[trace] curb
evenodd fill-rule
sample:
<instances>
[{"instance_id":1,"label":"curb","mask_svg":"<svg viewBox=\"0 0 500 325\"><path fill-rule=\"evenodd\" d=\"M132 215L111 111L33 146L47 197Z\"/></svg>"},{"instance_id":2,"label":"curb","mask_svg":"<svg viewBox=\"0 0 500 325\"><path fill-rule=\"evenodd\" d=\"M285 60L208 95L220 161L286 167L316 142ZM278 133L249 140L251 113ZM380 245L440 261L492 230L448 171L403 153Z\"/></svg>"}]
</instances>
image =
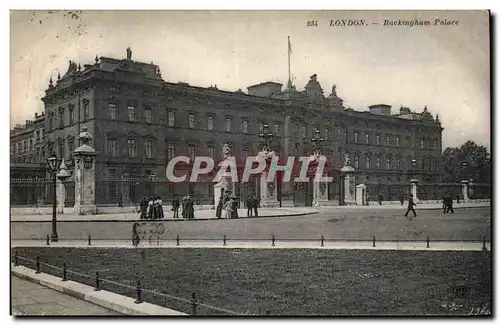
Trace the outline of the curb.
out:
<instances>
[{"instance_id":1,"label":"curb","mask_svg":"<svg viewBox=\"0 0 500 325\"><path fill-rule=\"evenodd\" d=\"M11 273L23 279L33 282L60 292L94 304L113 311L126 315L142 316L147 315L151 316L155 315L160 316L181 316L187 314L164 307L145 302L138 304L134 303L134 299L129 297L103 290L98 291L94 291L94 288L80 283L69 280L64 282L59 278L45 273L35 274L36 271L23 266L15 266L11 263Z\"/></svg>"},{"instance_id":2,"label":"curb","mask_svg":"<svg viewBox=\"0 0 500 325\"><path fill-rule=\"evenodd\" d=\"M90 219L72 220L59 220L58 218L58 223L84 222L128 222L132 223L139 222L186 222L203 221L226 220L245 220L249 219L270 218L289 217L310 215L319 213L319 211L312 211L310 212L304 212L292 214L274 215L267 216L249 217L240 217L236 219L217 218L189 219L180 218L176 219L157 219L153 220L145 219L146 220L140 219L130 220L104 219L88 220ZM52 223L52 220L11 220L10 223Z\"/></svg>"},{"instance_id":3,"label":"curb","mask_svg":"<svg viewBox=\"0 0 500 325\"><path fill-rule=\"evenodd\" d=\"M278 250L285 250L289 249L294 250L300 249L319 250L367 250L390 251L466 251L477 252L486 251L491 252L491 241L484 242L478 241L449 241L437 240L429 241L429 246L426 240L407 240L395 241L379 240L373 243L373 240L330 240L326 239L322 246L320 239L316 240L292 241L284 239L276 239L274 246L270 240L261 240L257 243L244 243L240 240L236 242L224 244L220 243L201 243L194 240L184 242L179 247L174 244L165 246L157 246L153 244L141 244L137 247L129 244L103 243L96 243L92 246L89 246L84 243L78 244L72 244L60 243L52 248L104 249L124 249L128 250L147 249L168 249L172 250L187 249L218 249L227 250L236 249L265 250L269 249ZM18 243L14 242L10 243L12 248L29 248L33 247L44 248L50 248L34 240L34 245L24 242ZM454 244L446 244L451 242Z\"/></svg>"}]
</instances>

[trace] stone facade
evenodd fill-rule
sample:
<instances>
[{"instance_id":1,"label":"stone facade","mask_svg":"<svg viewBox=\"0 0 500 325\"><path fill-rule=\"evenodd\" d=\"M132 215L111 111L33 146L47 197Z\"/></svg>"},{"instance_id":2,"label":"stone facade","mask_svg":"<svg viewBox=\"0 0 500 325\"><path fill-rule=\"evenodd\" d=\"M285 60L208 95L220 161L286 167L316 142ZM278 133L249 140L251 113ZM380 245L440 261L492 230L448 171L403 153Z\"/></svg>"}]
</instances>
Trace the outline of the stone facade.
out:
<instances>
[{"instance_id":1,"label":"stone facade","mask_svg":"<svg viewBox=\"0 0 500 325\"><path fill-rule=\"evenodd\" d=\"M73 167L72 152L78 145L76 138L84 123L94 138L94 147L97 153L95 175L97 180L120 177L126 173L131 177L141 177L154 173L160 181L164 180L166 164L173 155L212 155L216 161L220 156L223 144L229 142L238 162L246 155L256 155L261 148L258 135L264 124L268 124L270 132L275 134L272 147L281 157L311 155L314 130L318 128L325 141L324 152L328 160L332 176L338 177L343 155L347 153L352 157L357 182L366 184L370 193L376 191L374 187L397 183L409 187L410 178L417 178L422 183L433 183L440 179L440 157L442 150L442 128L439 119L433 117L426 107L418 114L403 106L396 115L388 105L373 105L363 112L344 107L335 85L329 94L325 95L316 75L311 76L304 90L298 92L292 84L283 90L281 84L269 82L249 87L248 93L224 91L214 86L203 88L181 83L171 83L163 80L158 66L128 59L96 58L95 63L82 66L70 61L67 72L54 83L50 82L44 98L44 128L47 141L45 152L54 151L65 158L69 169ZM329 189L331 199L339 195L338 185L332 185ZM291 184L284 184L280 191L292 192ZM417 169L411 170L410 159L417 159ZM104 195L97 186L96 196Z\"/></svg>"},{"instance_id":2,"label":"stone facade","mask_svg":"<svg viewBox=\"0 0 500 325\"><path fill-rule=\"evenodd\" d=\"M35 118L32 120L27 120L24 125L16 125L10 133L10 141L11 153L10 157L11 169L11 177L15 178L19 177L40 176L45 176L46 163L45 165L46 154L43 144L45 140L44 129L44 113L41 114L35 114Z\"/></svg>"}]
</instances>

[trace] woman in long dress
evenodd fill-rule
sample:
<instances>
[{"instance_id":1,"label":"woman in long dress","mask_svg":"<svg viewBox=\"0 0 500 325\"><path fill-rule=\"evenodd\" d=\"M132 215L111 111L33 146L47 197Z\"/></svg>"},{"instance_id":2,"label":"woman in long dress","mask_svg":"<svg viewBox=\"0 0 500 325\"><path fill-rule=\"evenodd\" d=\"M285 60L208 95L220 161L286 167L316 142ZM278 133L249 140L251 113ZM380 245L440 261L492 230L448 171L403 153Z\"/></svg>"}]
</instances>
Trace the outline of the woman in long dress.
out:
<instances>
[{"instance_id":1,"label":"woman in long dress","mask_svg":"<svg viewBox=\"0 0 500 325\"><path fill-rule=\"evenodd\" d=\"M154 202L152 197L149 197L148 199L147 216L148 219L153 219L154 217Z\"/></svg>"},{"instance_id":2,"label":"woman in long dress","mask_svg":"<svg viewBox=\"0 0 500 325\"><path fill-rule=\"evenodd\" d=\"M157 220L158 219L162 219L164 218L164 214L163 210L161 197L157 196L155 201L154 204L154 214Z\"/></svg>"},{"instance_id":3,"label":"woman in long dress","mask_svg":"<svg viewBox=\"0 0 500 325\"><path fill-rule=\"evenodd\" d=\"M183 197L182 202L182 218L184 218L184 219L188 217L188 214L187 211L188 213L187 209L188 211L187 197Z\"/></svg>"},{"instance_id":4,"label":"woman in long dress","mask_svg":"<svg viewBox=\"0 0 500 325\"><path fill-rule=\"evenodd\" d=\"M230 219L231 218L232 208L232 198L231 198L227 200L225 204L225 217L226 219Z\"/></svg>"},{"instance_id":5,"label":"woman in long dress","mask_svg":"<svg viewBox=\"0 0 500 325\"><path fill-rule=\"evenodd\" d=\"M222 195L219 199L218 206L217 204L216 216L219 220L220 219L222 215L223 205L223 199Z\"/></svg>"}]
</instances>

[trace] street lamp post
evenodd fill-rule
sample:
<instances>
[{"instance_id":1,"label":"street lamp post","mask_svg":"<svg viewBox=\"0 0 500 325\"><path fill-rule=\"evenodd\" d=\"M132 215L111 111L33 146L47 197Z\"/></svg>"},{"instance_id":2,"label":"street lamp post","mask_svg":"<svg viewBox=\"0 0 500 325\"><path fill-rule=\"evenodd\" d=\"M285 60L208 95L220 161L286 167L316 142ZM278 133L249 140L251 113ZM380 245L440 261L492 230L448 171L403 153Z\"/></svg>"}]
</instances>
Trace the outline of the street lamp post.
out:
<instances>
[{"instance_id":1,"label":"street lamp post","mask_svg":"<svg viewBox=\"0 0 500 325\"><path fill-rule=\"evenodd\" d=\"M260 141L261 140L263 151L270 151L270 145L272 142L273 135L270 131L269 133L269 128L267 124L266 123L263 127L263 131L259 134Z\"/></svg>"},{"instance_id":2,"label":"street lamp post","mask_svg":"<svg viewBox=\"0 0 500 325\"><path fill-rule=\"evenodd\" d=\"M54 152L51 157L47 158L47 162L49 167L49 171L52 175L53 187L53 196L52 209L53 207L52 216L52 225L51 242L58 242L57 225L57 197L56 193L57 173L60 167L61 163L61 159L59 157L58 159Z\"/></svg>"},{"instance_id":3,"label":"street lamp post","mask_svg":"<svg viewBox=\"0 0 500 325\"><path fill-rule=\"evenodd\" d=\"M157 180L157 178L155 174L153 173L149 175L149 179L152 184L152 192L154 198L155 196L155 184Z\"/></svg>"},{"instance_id":4,"label":"street lamp post","mask_svg":"<svg viewBox=\"0 0 500 325\"><path fill-rule=\"evenodd\" d=\"M462 180L467 180L468 176L467 170L469 166L468 162L467 161L463 161L461 162L462 170Z\"/></svg>"},{"instance_id":5,"label":"street lamp post","mask_svg":"<svg viewBox=\"0 0 500 325\"><path fill-rule=\"evenodd\" d=\"M313 154L317 156L321 156L323 153L323 148L324 138L320 137L320 132L317 128L315 131L314 137L310 140L313 144Z\"/></svg>"},{"instance_id":6,"label":"street lamp post","mask_svg":"<svg viewBox=\"0 0 500 325\"><path fill-rule=\"evenodd\" d=\"M415 173L416 173L415 171L417 166L417 162L416 159L412 159L411 161L412 175L412 179L415 179Z\"/></svg>"}]
</instances>

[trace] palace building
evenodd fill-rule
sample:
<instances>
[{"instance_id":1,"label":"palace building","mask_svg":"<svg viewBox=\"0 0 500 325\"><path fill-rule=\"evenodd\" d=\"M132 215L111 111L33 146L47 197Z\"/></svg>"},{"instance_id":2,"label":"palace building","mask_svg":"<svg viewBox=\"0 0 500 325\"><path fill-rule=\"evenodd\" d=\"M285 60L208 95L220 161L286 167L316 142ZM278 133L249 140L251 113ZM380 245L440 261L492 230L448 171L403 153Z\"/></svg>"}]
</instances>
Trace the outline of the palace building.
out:
<instances>
[{"instance_id":1,"label":"palace building","mask_svg":"<svg viewBox=\"0 0 500 325\"><path fill-rule=\"evenodd\" d=\"M330 187L330 200L339 200L338 172L344 163L344 154L349 154L356 172L356 184L366 184L372 198L382 192L384 199L397 199L401 191L408 193L409 179L416 178L423 184L438 183L441 173L442 129L440 121L425 106L417 112L405 107L395 108L382 104L373 105L361 111L345 107L334 85L326 95L315 73L301 91L290 82L285 86L275 82L266 82L248 87L246 92L221 90L214 86L203 88L180 82L174 83L163 80L159 66L133 60L128 50L127 58L117 59L104 57L96 58L94 63L81 65L71 61L65 74L50 81L43 100L44 112L24 127L11 132L11 163L43 164L47 154L53 152L64 158L68 167L72 169L72 152L78 146L77 138L84 124L93 137L92 144L96 150L96 197L103 203L112 203L120 187L112 182L123 177L136 180L136 184L149 179L152 174L156 175L155 192L167 198L174 193L181 195L189 194L209 200L213 196L211 184L187 184L174 186L165 181L165 169L168 161L178 154L188 156L207 155L220 160L223 143L230 143L233 155L237 157L255 156L261 148L259 134L266 124L274 136L271 146L281 157L309 155L312 151L312 139L317 129L324 140L323 150L328 160L334 181ZM292 184L285 184L277 189L280 199L293 199L301 204L308 204L307 188L297 188ZM255 186L251 183L246 190L238 189L240 195L255 191ZM134 200L145 194L135 190ZM436 193L423 193L418 197L434 196Z\"/></svg>"}]
</instances>

